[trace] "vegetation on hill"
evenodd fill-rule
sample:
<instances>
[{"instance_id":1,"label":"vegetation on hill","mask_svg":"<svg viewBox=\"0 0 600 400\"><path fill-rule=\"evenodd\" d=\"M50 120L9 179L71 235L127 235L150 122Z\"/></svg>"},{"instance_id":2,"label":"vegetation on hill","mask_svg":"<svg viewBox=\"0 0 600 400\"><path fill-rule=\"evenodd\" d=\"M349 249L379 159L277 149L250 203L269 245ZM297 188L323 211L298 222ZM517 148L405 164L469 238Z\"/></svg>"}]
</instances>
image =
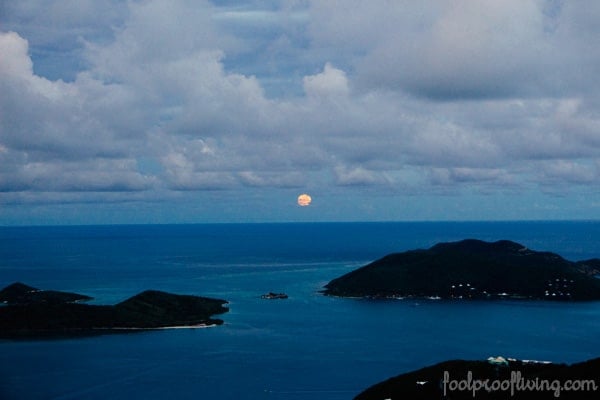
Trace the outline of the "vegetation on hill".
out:
<instances>
[{"instance_id":1,"label":"vegetation on hill","mask_svg":"<svg viewBox=\"0 0 600 400\"><path fill-rule=\"evenodd\" d=\"M21 284L13 284L0 292L5 295L7 305L0 306L0 337L13 338L48 336L64 336L108 333L176 326L189 326L222 324L223 320L211 319L212 315L227 312L226 301L197 296L172 294L153 290L143 292L115 305L93 305L77 303L81 296L62 292L43 291L53 295L49 296L22 295L24 291L30 291L31 287Z\"/></svg>"},{"instance_id":2,"label":"vegetation on hill","mask_svg":"<svg viewBox=\"0 0 600 400\"><path fill-rule=\"evenodd\" d=\"M533 251L517 243L505 240L491 243L472 239L462 241L438 244L426 250L415 250L389 255L331 281L325 287L324 293L329 295L353 297L417 297L450 298L517 298L559 300L600 300L600 280L593 276L594 269L598 267L597 259L574 263L554 253Z\"/></svg>"},{"instance_id":3,"label":"vegetation on hill","mask_svg":"<svg viewBox=\"0 0 600 400\"><path fill-rule=\"evenodd\" d=\"M7 304L19 304L42 303L68 303L92 300L89 296L73 293L50 290L41 290L24 284L19 282L16 282L0 290L0 302Z\"/></svg>"},{"instance_id":4,"label":"vegetation on hill","mask_svg":"<svg viewBox=\"0 0 600 400\"><path fill-rule=\"evenodd\" d=\"M457 360L447 361L415 371L397 376L372 386L356 396L355 400L410 399L419 400L451 399L456 400L466 399L497 400L504 399L527 400L557 399L586 400L597 398L600 387L598 372L600 368L600 357L586 362L569 365L532 361L512 360L499 363L495 360L491 361L471 361Z\"/></svg>"}]
</instances>

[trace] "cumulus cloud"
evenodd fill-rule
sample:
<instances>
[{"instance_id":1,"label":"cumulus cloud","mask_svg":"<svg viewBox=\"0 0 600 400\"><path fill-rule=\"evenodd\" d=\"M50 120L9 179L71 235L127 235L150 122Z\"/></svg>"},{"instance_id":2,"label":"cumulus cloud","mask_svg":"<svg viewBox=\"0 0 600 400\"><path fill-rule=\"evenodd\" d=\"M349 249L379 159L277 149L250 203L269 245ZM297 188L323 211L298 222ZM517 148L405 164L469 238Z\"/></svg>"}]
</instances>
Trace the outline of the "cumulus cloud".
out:
<instances>
[{"instance_id":1,"label":"cumulus cloud","mask_svg":"<svg viewBox=\"0 0 600 400\"><path fill-rule=\"evenodd\" d=\"M394 36L393 40L381 42L360 65L365 77L374 84L398 86L413 93L437 99L503 97L526 92L539 78L536 61L547 49L543 32L543 18L534 1L489 1L479 2L467 0L437 4L438 17L408 37L418 41L410 43L406 38Z\"/></svg>"},{"instance_id":2,"label":"cumulus cloud","mask_svg":"<svg viewBox=\"0 0 600 400\"><path fill-rule=\"evenodd\" d=\"M69 11L55 5L43 16L44 0L32 0L9 6L3 17L12 31L0 32L0 180L1 199L55 196L59 193L120 194L124 196L171 199L170 195L193 192L241 193L244 189L269 190L307 187L357 191L365 187L420 193L482 188L487 192L506 189L594 188L598 181L600 106L595 73L600 66L599 31L593 21L600 7L541 0L424 2L290 1L265 5L160 0L107 3L83 2ZM51 54L69 54L69 63L39 56L46 49ZM98 7L106 9L107 15L91 21Z\"/></svg>"},{"instance_id":3,"label":"cumulus cloud","mask_svg":"<svg viewBox=\"0 0 600 400\"><path fill-rule=\"evenodd\" d=\"M345 72L332 66L330 63L326 63L322 72L318 74L304 77L303 84L305 93L310 97L348 96L349 92L348 81Z\"/></svg>"},{"instance_id":4,"label":"cumulus cloud","mask_svg":"<svg viewBox=\"0 0 600 400\"><path fill-rule=\"evenodd\" d=\"M353 65L356 69L357 85L365 90L375 87L408 91L415 95L438 100L498 98L572 94L572 89L585 90L585 81L576 71L588 71L591 66L598 64L598 51L593 44L598 38L598 31L588 23L598 12L596 5L584 6L552 1L521 0L501 1L493 0L479 1L465 0L448 2L430 1L399 1L389 4L354 1L344 2L313 0L311 4L311 17L310 33L315 45L330 50L343 49L339 62Z\"/></svg>"},{"instance_id":5,"label":"cumulus cloud","mask_svg":"<svg viewBox=\"0 0 600 400\"><path fill-rule=\"evenodd\" d=\"M3 191L129 191L141 190L150 187L152 182L135 171L135 159L128 155L127 145L131 143L128 139L120 141L107 111L103 118L103 102L114 95L109 88L96 84L94 90L89 90L91 85L86 79L73 83L66 83L62 81L50 81L33 73L32 62L28 55L28 43L15 32L0 33L0 52L10 55L0 60L0 89L4 95L0 101L0 142L3 150L0 155L3 162L0 171L0 186ZM110 107L123 107L123 103L113 102ZM92 93L94 105L90 106Z\"/></svg>"},{"instance_id":6,"label":"cumulus cloud","mask_svg":"<svg viewBox=\"0 0 600 400\"><path fill-rule=\"evenodd\" d=\"M36 63L35 68L37 73L51 79L73 80L85 65L82 55L85 39L103 42L111 40L114 28L121 25L128 15L127 3L119 0L110 0L101 2L90 0L67 0L58 2L50 0L25 0L14 2L1 2L0 7L0 14L2 18L2 30L15 31L31 43L30 52Z\"/></svg>"}]
</instances>

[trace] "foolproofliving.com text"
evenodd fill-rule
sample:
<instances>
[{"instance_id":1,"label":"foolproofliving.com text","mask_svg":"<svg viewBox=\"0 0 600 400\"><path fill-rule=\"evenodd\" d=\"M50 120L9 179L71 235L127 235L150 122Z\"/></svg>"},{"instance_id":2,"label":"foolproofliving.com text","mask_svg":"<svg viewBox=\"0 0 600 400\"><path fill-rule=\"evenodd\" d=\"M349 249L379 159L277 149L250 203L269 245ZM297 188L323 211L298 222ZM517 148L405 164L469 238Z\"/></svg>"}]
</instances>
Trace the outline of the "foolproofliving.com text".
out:
<instances>
[{"instance_id":1,"label":"foolproofliving.com text","mask_svg":"<svg viewBox=\"0 0 600 400\"><path fill-rule=\"evenodd\" d=\"M512 371L509 379L487 379L481 380L473 378L473 373L469 370L465 379L451 379L449 371L444 371L443 382L444 397L453 392L471 392L474 398L480 392L499 392L497 391L509 392L512 397L518 392L552 392L555 398L559 398L562 392L579 392L581 391L594 392L598 390L598 385L594 379L580 380L574 379L566 381L542 379L538 378L532 379L525 378L520 371Z\"/></svg>"}]
</instances>

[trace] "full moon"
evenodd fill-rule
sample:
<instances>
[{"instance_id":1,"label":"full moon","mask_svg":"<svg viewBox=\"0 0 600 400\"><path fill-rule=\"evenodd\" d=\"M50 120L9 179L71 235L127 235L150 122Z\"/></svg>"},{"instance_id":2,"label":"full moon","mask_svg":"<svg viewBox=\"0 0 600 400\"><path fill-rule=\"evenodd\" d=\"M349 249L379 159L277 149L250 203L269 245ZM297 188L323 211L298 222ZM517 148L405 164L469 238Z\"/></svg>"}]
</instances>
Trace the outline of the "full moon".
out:
<instances>
[{"instance_id":1,"label":"full moon","mask_svg":"<svg viewBox=\"0 0 600 400\"><path fill-rule=\"evenodd\" d=\"M297 201L298 205L303 207L306 206L310 205L312 198L307 194L301 194L300 196L299 194Z\"/></svg>"}]
</instances>

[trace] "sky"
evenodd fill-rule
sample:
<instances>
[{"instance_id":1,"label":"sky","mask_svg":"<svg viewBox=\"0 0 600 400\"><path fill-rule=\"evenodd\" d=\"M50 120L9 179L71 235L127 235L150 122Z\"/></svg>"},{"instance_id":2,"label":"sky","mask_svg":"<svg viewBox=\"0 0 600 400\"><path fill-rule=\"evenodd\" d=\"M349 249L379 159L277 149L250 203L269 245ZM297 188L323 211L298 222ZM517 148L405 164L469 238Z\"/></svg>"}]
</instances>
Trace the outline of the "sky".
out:
<instances>
[{"instance_id":1,"label":"sky","mask_svg":"<svg viewBox=\"0 0 600 400\"><path fill-rule=\"evenodd\" d=\"M600 2L548 0L373 0L208 1L204 0L19 0L0 0L0 225L324 221L519 220L600 220ZM312 195L311 206L301 207L295 201L302 192Z\"/></svg>"}]
</instances>

